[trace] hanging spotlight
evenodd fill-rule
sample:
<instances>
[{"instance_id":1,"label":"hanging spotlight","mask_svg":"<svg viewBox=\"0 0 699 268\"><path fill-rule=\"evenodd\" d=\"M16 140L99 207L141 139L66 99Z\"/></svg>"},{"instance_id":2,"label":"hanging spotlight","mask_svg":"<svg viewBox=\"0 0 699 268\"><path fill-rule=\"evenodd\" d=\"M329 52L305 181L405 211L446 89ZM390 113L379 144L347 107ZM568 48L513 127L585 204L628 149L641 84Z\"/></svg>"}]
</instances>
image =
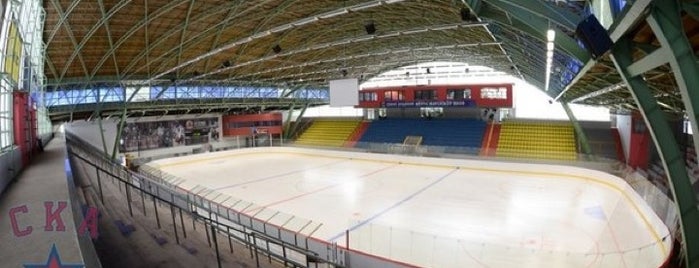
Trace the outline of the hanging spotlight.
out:
<instances>
[{"instance_id":1,"label":"hanging spotlight","mask_svg":"<svg viewBox=\"0 0 699 268\"><path fill-rule=\"evenodd\" d=\"M471 12L471 10L465 7L462 7L460 10L460 16L462 21L469 22L477 21L477 17Z\"/></svg>"},{"instance_id":2,"label":"hanging spotlight","mask_svg":"<svg viewBox=\"0 0 699 268\"><path fill-rule=\"evenodd\" d=\"M547 39L546 48L546 56L545 79L545 86L544 91L548 91L550 83L550 78L552 66L555 44L554 45L555 36L556 32L552 29L549 29L546 35Z\"/></svg>"},{"instance_id":3,"label":"hanging spotlight","mask_svg":"<svg viewBox=\"0 0 699 268\"><path fill-rule=\"evenodd\" d=\"M367 33L367 34L371 35L375 34L376 30L376 29L375 25L373 21L368 21L364 26L365 30Z\"/></svg>"}]
</instances>

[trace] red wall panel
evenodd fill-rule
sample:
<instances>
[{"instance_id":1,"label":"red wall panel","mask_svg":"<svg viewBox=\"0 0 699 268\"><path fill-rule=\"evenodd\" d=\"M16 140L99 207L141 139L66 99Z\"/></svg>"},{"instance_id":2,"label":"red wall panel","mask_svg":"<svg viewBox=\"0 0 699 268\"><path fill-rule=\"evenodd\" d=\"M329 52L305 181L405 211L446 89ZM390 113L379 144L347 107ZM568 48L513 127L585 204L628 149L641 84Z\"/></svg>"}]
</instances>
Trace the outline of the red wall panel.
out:
<instances>
[{"instance_id":1,"label":"red wall panel","mask_svg":"<svg viewBox=\"0 0 699 268\"><path fill-rule=\"evenodd\" d=\"M437 98L433 101L447 101L447 92L451 89L471 89L470 107L506 108L511 108L513 105L513 93L512 84L469 84L467 85L443 85L390 87L374 88L368 88L360 91L360 93L365 92L374 92L378 95L376 101L362 101L355 107L360 108L376 108L385 107L384 91L401 91L405 97L402 102L409 103L415 101L415 91L420 90L435 89ZM484 88L504 88L506 91L506 98L502 99L481 98L481 90ZM418 104L414 107L420 107Z\"/></svg>"},{"instance_id":2,"label":"red wall panel","mask_svg":"<svg viewBox=\"0 0 699 268\"><path fill-rule=\"evenodd\" d=\"M650 134L641 115L635 112L632 116L631 130L628 161L627 164L632 167L637 168L647 169L649 165L651 140Z\"/></svg>"},{"instance_id":3,"label":"red wall panel","mask_svg":"<svg viewBox=\"0 0 699 268\"><path fill-rule=\"evenodd\" d=\"M253 131L259 134L264 133L275 135L282 135L282 113L264 113L262 114L232 115L222 116L223 130L223 136L248 136L253 135Z\"/></svg>"},{"instance_id":4,"label":"red wall panel","mask_svg":"<svg viewBox=\"0 0 699 268\"><path fill-rule=\"evenodd\" d=\"M21 154L22 164L24 166L28 165L32 151L35 147L36 133L34 129L36 119L35 112L30 104L30 101L27 92L17 91L13 93L13 126L14 142L19 148Z\"/></svg>"}]
</instances>

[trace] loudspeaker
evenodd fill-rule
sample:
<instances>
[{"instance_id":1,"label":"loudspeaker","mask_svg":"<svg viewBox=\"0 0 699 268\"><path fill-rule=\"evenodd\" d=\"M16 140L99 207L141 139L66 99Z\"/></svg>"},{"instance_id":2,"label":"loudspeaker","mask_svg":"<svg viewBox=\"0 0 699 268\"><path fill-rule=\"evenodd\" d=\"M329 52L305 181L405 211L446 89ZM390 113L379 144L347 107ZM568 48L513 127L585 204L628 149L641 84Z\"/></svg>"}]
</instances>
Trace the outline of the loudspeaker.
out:
<instances>
[{"instance_id":1,"label":"loudspeaker","mask_svg":"<svg viewBox=\"0 0 699 268\"><path fill-rule=\"evenodd\" d=\"M364 26L365 29L368 35L369 33L370 35L375 34L376 30L375 26L373 21L368 21Z\"/></svg>"},{"instance_id":2,"label":"loudspeaker","mask_svg":"<svg viewBox=\"0 0 699 268\"><path fill-rule=\"evenodd\" d=\"M468 22L477 20L476 16L471 13L471 10L465 7L462 7L460 11L460 16L462 20L462 21L466 21Z\"/></svg>"},{"instance_id":3,"label":"loudspeaker","mask_svg":"<svg viewBox=\"0 0 699 268\"><path fill-rule=\"evenodd\" d=\"M597 59L606 53L611 47L613 43L606 30L599 22L594 15L590 15L577 25L576 32L577 36L591 55L593 59Z\"/></svg>"},{"instance_id":4,"label":"loudspeaker","mask_svg":"<svg viewBox=\"0 0 699 268\"><path fill-rule=\"evenodd\" d=\"M282 50L282 49L278 44L276 45L272 48L273 52L277 54L281 52Z\"/></svg>"}]
</instances>

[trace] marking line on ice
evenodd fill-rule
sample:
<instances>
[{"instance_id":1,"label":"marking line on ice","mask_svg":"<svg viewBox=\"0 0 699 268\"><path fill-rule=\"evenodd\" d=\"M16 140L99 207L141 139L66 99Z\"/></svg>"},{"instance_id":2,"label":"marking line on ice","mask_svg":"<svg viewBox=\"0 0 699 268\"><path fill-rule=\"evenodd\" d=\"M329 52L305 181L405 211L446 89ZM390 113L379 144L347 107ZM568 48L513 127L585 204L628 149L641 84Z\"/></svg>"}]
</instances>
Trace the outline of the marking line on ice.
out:
<instances>
[{"instance_id":1,"label":"marking line on ice","mask_svg":"<svg viewBox=\"0 0 699 268\"><path fill-rule=\"evenodd\" d=\"M293 174L326 167L330 166L344 162L348 161L351 159L347 159L324 164L308 168L295 170L279 174L272 175L260 178L229 185L216 188L213 188L213 190L220 190L225 189L232 188L244 185L263 181L280 177Z\"/></svg>"},{"instance_id":2,"label":"marking line on ice","mask_svg":"<svg viewBox=\"0 0 699 268\"><path fill-rule=\"evenodd\" d=\"M566 173L551 171L542 171L507 169L501 169L489 167L481 167L458 165L439 164L414 162L372 159L366 159L351 157L352 160L387 163L404 164L418 166L424 166L448 168L458 168L466 170L505 174L513 174L518 176L527 175L532 175L551 178L568 179L575 179L600 184L618 192L623 196L627 204L635 210L642 220L646 228L653 237L658 247L660 248L664 255L668 255L666 246L660 235L640 208L629 195L625 190L614 184L605 180L591 176ZM222 157L213 157L201 159L183 161L151 165L161 170L164 167L181 165L186 164L192 164L192 162L201 162L215 159L237 157L248 154L265 154L265 152L247 152L234 155L229 155ZM331 156L315 153L293 152L281 152L287 154L304 155L313 157L336 158L340 158L347 159L347 157Z\"/></svg>"},{"instance_id":3,"label":"marking line on ice","mask_svg":"<svg viewBox=\"0 0 699 268\"><path fill-rule=\"evenodd\" d=\"M266 208L296 199L313 194L332 188L345 184L347 183L345 182L339 183L326 186L307 192L284 199L272 202L267 204L244 212L248 212L260 210ZM396 165L391 166L387 166L370 172L359 176L360 178L364 178L389 169L395 167Z\"/></svg>"},{"instance_id":4,"label":"marking line on ice","mask_svg":"<svg viewBox=\"0 0 699 268\"><path fill-rule=\"evenodd\" d=\"M347 231L352 231L372 221L388 212L393 209L403 204L423 192L440 182L455 172L459 170L459 168L455 168L446 174L438 178L434 181L425 186L424 186L403 199L366 219L354 225L347 229ZM327 241L334 241L343 236L344 236L346 231L343 231L338 234L328 239Z\"/></svg>"}]
</instances>

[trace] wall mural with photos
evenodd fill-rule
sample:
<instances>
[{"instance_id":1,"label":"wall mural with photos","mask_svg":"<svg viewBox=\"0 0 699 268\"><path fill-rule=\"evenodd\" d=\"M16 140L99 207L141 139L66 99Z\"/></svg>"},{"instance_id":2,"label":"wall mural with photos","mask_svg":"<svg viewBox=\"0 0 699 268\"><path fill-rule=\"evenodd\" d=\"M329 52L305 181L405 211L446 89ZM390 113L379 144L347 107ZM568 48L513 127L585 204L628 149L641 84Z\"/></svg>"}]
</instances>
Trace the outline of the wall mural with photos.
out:
<instances>
[{"instance_id":1,"label":"wall mural with photos","mask_svg":"<svg viewBox=\"0 0 699 268\"><path fill-rule=\"evenodd\" d=\"M213 117L209 118L196 118L147 122L130 122L125 124L121 134L121 144L120 148L121 152L128 152L189 145L204 144L213 141L218 141L220 137L218 118Z\"/></svg>"}]
</instances>

